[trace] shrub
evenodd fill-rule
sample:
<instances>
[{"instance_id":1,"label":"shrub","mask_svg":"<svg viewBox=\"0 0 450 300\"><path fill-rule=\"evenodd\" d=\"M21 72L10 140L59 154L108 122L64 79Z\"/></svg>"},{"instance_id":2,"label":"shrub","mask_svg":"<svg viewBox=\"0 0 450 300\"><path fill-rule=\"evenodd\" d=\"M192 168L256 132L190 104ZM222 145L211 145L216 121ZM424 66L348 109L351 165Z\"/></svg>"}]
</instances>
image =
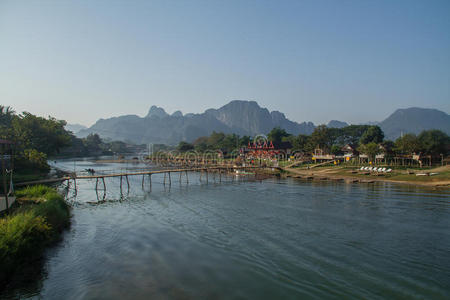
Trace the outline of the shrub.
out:
<instances>
[{"instance_id":1,"label":"shrub","mask_svg":"<svg viewBox=\"0 0 450 300\"><path fill-rule=\"evenodd\" d=\"M43 217L48 223L52 227L53 231L59 232L63 229L69 225L70 217L70 213L69 206L64 200L62 196L54 192L46 195L46 201L37 206L33 210L34 214L38 217Z\"/></svg>"},{"instance_id":2,"label":"shrub","mask_svg":"<svg viewBox=\"0 0 450 300\"><path fill-rule=\"evenodd\" d=\"M15 194L18 198L23 198L37 200L45 200L45 196L48 194L55 193L57 192L52 188L44 185L36 185L34 186L27 186L26 188L16 191Z\"/></svg>"},{"instance_id":3,"label":"shrub","mask_svg":"<svg viewBox=\"0 0 450 300\"><path fill-rule=\"evenodd\" d=\"M33 260L40 256L51 235L51 226L47 223L43 217L37 216L31 211L12 216L0 219L0 265L2 266L0 274L0 281L6 279L7 274L9 274L17 267L27 261Z\"/></svg>"},{"instance_id":4,"label":"shrub","mask_svg":"<svg viewBox=\"0 0 450 300\"><path fill-rule=\"evenodd\" d=\"M6 280L6 276L11 274L19 269L26 263L41 257L45 247L57 239L61 231L70 224L70 210L69 205L65 202L63 197L57 193L55 189L45 186L33 186L17 191L16 195L20 197L35 199L39 199L39 203L31 205L23 206L12 215L0 219L0 284Z\"/></svg>"}]
</instances>

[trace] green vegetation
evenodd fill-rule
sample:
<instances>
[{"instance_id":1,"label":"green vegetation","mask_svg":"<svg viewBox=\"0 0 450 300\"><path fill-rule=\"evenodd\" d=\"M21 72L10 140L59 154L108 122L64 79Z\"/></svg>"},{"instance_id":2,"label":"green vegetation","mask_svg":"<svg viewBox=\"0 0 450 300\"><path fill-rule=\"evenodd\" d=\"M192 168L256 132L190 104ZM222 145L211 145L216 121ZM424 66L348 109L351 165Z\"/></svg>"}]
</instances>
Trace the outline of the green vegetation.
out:
<instances>
[{"instance_id":1,"label":"green vegetation","mask_svg":"<svg viewBox=\"0 0 450 300\"><path fill-rule=\"evenodd\" d=\"M146 149L146 145L133 145L120 141L108 141L101 139L98 134L89 134L86 138L81 138L72 137L71 145L65 148L60 152L58 156L69 157L95 156L98 155L108 155L121 154L140 151Z\"/></svg>"},{"instance_id":2,"label":"green vegetation","mask_svg":"<svg viewBox=\"0 0 450 300\"><path fill-rule=\"evenodd\" d=\"M359 145L358 151L367 155L368 155L370 161L374 161L377 154L381 153L381 150L380 145L374 142L368 142L370 143Z\"/></svg>"},{"instance_id":3,"label":"green vegetation","mask_svg":"<svg viewBox=\"0 0 450 300\"><path fill-rule=\"evenodd\" d=\"M70 224L70 208L61 195L54 189L44 186L35 186L19 190L16 194L25 204L18 208L11 214L0 219L0 285L5 283L12 275L26 265L40 258L45 248L58 239L62 230Z\"/></svg>"},{"instance_id":4,"label":"green vegetation","mask_svg":"<svg viewBox=\"0 0 450 300\"><path fill-rule=\"evenodd\" d=\"M234 134L227 134L214 132L208 137L200 137L196 139L193 143L188 143L183 141L179 143L176 149L181 152L185 152L193 150L201 153L203 152L219 150L225 153L229 153L239 148L247 145L251 138L247 136L241 136Z\"/></svg>"},{"instance_id":5,"label":"green vegetation","mask_svg":"<svg viewBox=\"0 0 450 300\"><path fill-rule=\"evenodd\" d=\"M118 141L105 142L96 134L92 134L82 139L75 137L71 132L64 129L67 122L50 117L46 118L36 116L30 113L25 112L18 114L10 107L5 107L0 105L0 139L4 139L15 143L9 150L7 154L14 154L13 166L8 166L7 168L14 167L13 181L17 182L29 180L35 180L46 176L50 170L47 159L52 156L82 156L121 153L125 153L130 151L128 144Z\"/></svg>"},{"instance_id":6,"label":"green vegetation","mask_svg":"<svg viewBox=\"0 0 450 300\"><path fill-rule=\"evenodd\" d=\"M279 146L283 143L288 143L288 147L293 151L305 153L313 153L317 146L326 153L338 155L342 154L342 149L346 144L351 145L353 149L368 156L372 162L377 154L384 154L388 157L416 154L430 155L434 157L447 156L450 150L450 139L448 135L439 130L428 130L424 131L417 136L413 134L406 134L395 141L384 140L384 133L378 126L364 125L352 125L341 128L330 128L324 125L319 125L310 136L301 134L297 136L292 135L288 133L284 129L277 127L272 129L268 134L268 139L272 141L275 147ZM177 151L184 152L194 150L200 153L213 150L220 150L224 153L229 153L247 145L251 141L251 137L245 136L241 137L234 134L226 134L214 132L209 137L200 137L192 143L181 141L177 147Z\"/></svg>"},{"instance_id":7,"label":"green vegetation","mask_svg":"<svg viewBox=\"0 0 450 300\"><path fill-rule=\"evenodd\" d=\"M422 183L431 183L448 182L450 179L450 167L426 168L419 169L415 168L397 167L390 173L381 173L383 176L377 176L377 173L352 173L356 167L342 164L338 167L333 168L329 166L330 165L321 167L314 168L314 171L320 171L324 174L331 174L336 176L340 176L364 179L373 179L395 181ZM416 173L433 173L437 173L432 176L417 176Z\"/></svg>"},{"instance_id":8,"label":"green vegetation","mask_svg":"<svg viewBox=\"0 0 450 300\"><path fill-rule=\"evenodd\" d=\"M17 114L9 107L0 106L0 139L4 139L13 142L14 144L7 154L14 152L14 160L12 163L15 170L20 170L19 177L22 175L37 174L41 175L48 173L50 169L47 163L47 156L59 153L62 148L70 145L71 138L71 134L64 129L66 122L49 117L49 118L38 117L27 112L21 114Z\"/></svg>"}]
</instances>

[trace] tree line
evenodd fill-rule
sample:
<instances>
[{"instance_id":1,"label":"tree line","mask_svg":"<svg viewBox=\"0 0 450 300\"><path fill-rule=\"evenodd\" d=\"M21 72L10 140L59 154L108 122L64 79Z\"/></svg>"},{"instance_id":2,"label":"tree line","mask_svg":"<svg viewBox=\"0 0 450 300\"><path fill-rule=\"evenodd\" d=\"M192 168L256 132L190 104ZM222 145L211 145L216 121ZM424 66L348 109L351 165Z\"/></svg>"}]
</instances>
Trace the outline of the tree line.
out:
<instances>
[{"instance_id":1,"label":"tree line","mask_svg":"<svg viewBox=\"0 0 450 300\"><path fill-rule=\"evenodd\" d=\"M320 148L323 152L336 155L341 154L343 146L347 145L351 145L354 149L371 157L382 152L394 155L410 155L412 153L437 156L441 154L445 156L449 154L450 148L450 139L447 134L439 130L425 130L418 135L412 134L406 134L394 141L386 140L383 132L379 126L373 125L351 125L341 128L330 128L325 125L321 125L315 128L311 135L303 135L305 134L294 135L290 134L280 127L273 128L267 135L268 140L273 142L275 147L279 147L284 143L289 143L289 148L294 151L298 151L306 153L313 153L316 148ZM198 152L204 152L210 150L220 150L223 152L231 152L241 147L247 146L253 139L249 136L241 136L234 134L228 134L213 132L210 136L200 137L191 143L183 141L178 144L177 150L183 152L194 150Z\"/></svg>"},{"instance_id":2,"label":"tree line","mask_svg":"<svg viewBox=\"0 0 450 300\"><path fill-rule=\"evenodd\" d=\"M78 138L74 136L72 132L66 130L65 127L67 123L63 120L58 120L52 117L44 118L25 112L18 114L10 107L0 106L0 139L8 140L14 143L14 163L15 169L23 173L32 172L36 172L47 173L50 169L46 159L50 156L55 156L64 154L70 156L84 156L94 154L101 154L122 153L127 151L127 144L120 141L105 142L96 134L92 134L85 138Z\"/></svg>"}]
</instances>

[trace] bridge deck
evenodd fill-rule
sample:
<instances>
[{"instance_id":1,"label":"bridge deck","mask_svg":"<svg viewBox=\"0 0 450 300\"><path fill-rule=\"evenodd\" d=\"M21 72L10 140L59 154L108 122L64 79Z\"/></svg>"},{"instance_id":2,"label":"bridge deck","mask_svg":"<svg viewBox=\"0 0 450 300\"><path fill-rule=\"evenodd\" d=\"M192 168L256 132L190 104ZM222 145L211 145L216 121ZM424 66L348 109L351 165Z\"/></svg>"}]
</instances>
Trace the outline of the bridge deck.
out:
<instances>
[{"instance_id":1,"label":"bridge deck","mask_svg":"<svg viewBox=\"0 0 450 300\"><path fill-rule=\"evenodd\" d=\"M245 166L247 167L239 166L211 166L209 167L181 168L182 169L170 169L158 170L135 172L116 173L110 174L89 175L79 176L67 176L56 178L47 179L17 183L16 182L15 186L24 186L29 185L51 183L62 182L67 180L90 179L97 179L115 177L121 177L141 175L147 175L168 173L183 172L207 171L210 170L227 170L234 169L232 170L241 169L262 169L266 167L252 166Z\"/></svg>"}]
</instances>

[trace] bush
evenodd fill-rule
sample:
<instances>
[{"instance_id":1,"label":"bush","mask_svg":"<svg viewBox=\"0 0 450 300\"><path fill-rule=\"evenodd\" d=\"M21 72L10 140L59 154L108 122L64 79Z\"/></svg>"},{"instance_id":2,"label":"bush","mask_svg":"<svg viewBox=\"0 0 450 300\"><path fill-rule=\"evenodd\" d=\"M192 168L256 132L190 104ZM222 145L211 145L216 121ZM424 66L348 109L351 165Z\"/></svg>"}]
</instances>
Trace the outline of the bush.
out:
<instances>
[{"instance_id":1,"label":"bush","mask_svg":"<svg viewBox=\"0 0 450 300\"><path fill-rule=\"evenodd\" d=\"M0 220L0 265L2 266L0 274L0 281L5 280L7 275L12 273L15 268L23 264L24 262L33 260L40 256L47 242L51 236L51 228L44 218L36 215L31 211L26 212L9 217Z\"/></svg>"},{"instance_id":2,"label":"bush","mask_svg":"<svg viewBox=\"0 0 450 300\"><path fill-rule=\"evenodd\" d=\"M26 149L21 153L16 156L15 163L16 169L28 172L39 173L47 173L51 170L47 162L47 155L34 149Z\"/></svg>"},{"instance_id":3,"label":"bush","mask_svg":"<svg viewBox=\"0 0 450 300\"><path fill-rule=\"evenodd\" d=\"M62 196L56 193L51 193L46 196L47 200L34 208L33 211L36 217L43 217L48 223L51 226L53 233L59 232L70 224L70 213L69 206L64 200ZM56 237L55 233L53 237Z\"/></svg>"},{"instance_id":4,"label":"bush","mask_svg":"<svg viewBox=\"0 0 450 300\"><path fill-rule=\"evenodd\" d=\"M65 202L63 197L56 192L56 190L46 186L33 186L15 192L17 196L32 199L39 199L39 203L22 207L13 214L0 219L0 283L4 282L13 272L18 270L25 264L41 257L46 246L53 242L59 237L59 233L70 224L70 210L69 205Z\"/></svg>"},{"instance_id":5,"label":"bush","mask_svg":"<svg viewBox=\"0 0 450 300\"><path fill-rule=\"evenodd\" d=\"M18 198L23 198L37 200L44 200L46 199L46 195L55 193L56 195L56 191L52 188L44 185L37 185L33 186L27 186L26 188L16 191L15 194Z\"/></svg>"}]
</instances>

